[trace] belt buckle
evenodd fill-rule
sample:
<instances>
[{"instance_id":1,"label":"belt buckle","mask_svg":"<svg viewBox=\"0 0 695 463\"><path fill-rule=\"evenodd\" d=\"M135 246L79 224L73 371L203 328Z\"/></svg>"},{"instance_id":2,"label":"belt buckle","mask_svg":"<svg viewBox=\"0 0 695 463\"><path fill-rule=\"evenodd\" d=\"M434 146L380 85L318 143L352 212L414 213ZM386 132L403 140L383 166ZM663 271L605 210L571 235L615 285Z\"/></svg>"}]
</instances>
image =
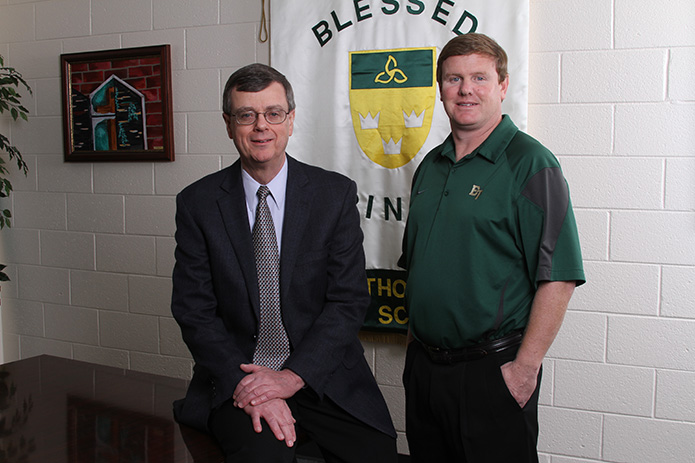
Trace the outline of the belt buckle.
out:
<instances>
[{"instance_id":1,"label":"belt buckle","mask_svg":"<svg viewBox=\"0 0 695 463\"><path fill-rule=\"evenodd\" d=\"M450 350L443 349L438 347L429 346L425 346L428 355L432 361L436 363L447 364L452 364L452 356Z\"/></svg>"}]
</instances>

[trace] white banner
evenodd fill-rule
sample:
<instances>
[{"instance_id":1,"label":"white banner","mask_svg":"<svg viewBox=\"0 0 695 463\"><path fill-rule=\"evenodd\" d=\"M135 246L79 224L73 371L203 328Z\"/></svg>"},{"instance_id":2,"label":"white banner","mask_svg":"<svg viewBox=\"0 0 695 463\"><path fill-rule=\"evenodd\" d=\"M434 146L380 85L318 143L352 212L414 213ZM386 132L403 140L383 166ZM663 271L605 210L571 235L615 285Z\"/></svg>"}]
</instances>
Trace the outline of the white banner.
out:
<instances>
[{"instance_id":1,"label":"white banner","mask_svg":"<svg viewBox=\"0 0 695 463\"><path fill-rule=\"evenodd\" d=\"M522 130L526 128L527 112L528 41L528 0L272 0L270 13L271 29L271 65L287 76L294 89L297 106L294 131L287 150L295 158L345 174L357 182L362 227L365 234L365 249L374 313L368 317L367 327L390 329L404 326L407 318L401 310L405 284L396 264L401 251L401 240L407 215L410 183L415 169L424 155L444 140L450 131L448 120L441 105L435 75L436 59L442 47L455 35L478 31L491 36L505 49L509 58L510 85L503 109Z\"/></svg>"}]
</instances>

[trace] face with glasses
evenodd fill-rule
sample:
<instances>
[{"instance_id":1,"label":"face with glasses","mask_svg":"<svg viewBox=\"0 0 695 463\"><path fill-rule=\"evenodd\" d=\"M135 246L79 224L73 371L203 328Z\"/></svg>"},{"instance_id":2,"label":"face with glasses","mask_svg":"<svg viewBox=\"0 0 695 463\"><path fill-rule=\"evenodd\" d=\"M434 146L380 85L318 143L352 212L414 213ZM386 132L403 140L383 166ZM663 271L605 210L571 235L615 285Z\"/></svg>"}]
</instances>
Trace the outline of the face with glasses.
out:
<instances>
[{"instance_id":1,"label":"face with glasses","mask_svg":"<svg viewBox=\"0 0 695 463\"><path fill-rule=\"evenodd\" d=\"M260 183L265 184L272 179L283 166L285 158L285 151L289 138L292 134L295 113L287 111L288 105L284 87L279 82L274 82L260 92L242 92L235 89L231 90L231 103L232 111L230 115L223 114L228 134L233 141L240 155L242 164L245 170Z\"/></svg>"}]
</instances>

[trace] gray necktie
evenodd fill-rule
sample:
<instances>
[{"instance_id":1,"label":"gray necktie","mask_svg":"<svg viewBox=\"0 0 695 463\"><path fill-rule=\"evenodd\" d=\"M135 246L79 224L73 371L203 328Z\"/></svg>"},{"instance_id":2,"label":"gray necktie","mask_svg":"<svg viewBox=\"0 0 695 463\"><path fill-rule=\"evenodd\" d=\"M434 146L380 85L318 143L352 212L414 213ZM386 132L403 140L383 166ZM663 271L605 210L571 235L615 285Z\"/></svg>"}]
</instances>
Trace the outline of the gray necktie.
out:
<instances>
[{"instance_id":1,"label":"gray necktie","mask_svg":"<svg viewBox=\"0 0 695 463\"><path fill-rule=\"evenodd\" d=\"M274 370L280 370L289 355L289 341L283 325L280 304L279 289L280 259L273 221L266 199L270 192L267 186L261 185L257 192L259 200L256 212L256 217L252 233L259 287L260 301L260 326L255 353L253 359L253 364L265 366Z\"/></svg>"}]
</instances>

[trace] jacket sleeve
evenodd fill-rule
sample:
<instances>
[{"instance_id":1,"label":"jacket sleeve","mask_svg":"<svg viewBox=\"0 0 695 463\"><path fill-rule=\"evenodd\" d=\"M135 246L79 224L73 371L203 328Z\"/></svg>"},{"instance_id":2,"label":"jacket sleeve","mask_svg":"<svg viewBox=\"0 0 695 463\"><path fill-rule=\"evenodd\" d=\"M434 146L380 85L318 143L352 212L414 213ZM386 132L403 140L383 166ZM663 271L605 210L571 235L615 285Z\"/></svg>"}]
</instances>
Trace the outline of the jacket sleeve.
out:
<instances>
[{"instance_id":1,"label":"jacket sleeve","mask_svg":"<svg viewBox=\"0 0 695 463\"><path fill-rule=\"evenodd\" d=\"M214 407L231 397L236 386L245 374L238 367L249 360L234 340L220 313L216 282L213 276L213 264L211 256L216 250L209 249L211 240L210 227L204 225L205 213L195 208L189 207L183 194L178 194L177 199L176 224L176 261L173 273L172 312L181 329L183 339L190 351L196 364L196 375L201 368L206 371L200 377L207 377L208 386L212 392L212 406Z\"/></svg>"}]
</instances>

